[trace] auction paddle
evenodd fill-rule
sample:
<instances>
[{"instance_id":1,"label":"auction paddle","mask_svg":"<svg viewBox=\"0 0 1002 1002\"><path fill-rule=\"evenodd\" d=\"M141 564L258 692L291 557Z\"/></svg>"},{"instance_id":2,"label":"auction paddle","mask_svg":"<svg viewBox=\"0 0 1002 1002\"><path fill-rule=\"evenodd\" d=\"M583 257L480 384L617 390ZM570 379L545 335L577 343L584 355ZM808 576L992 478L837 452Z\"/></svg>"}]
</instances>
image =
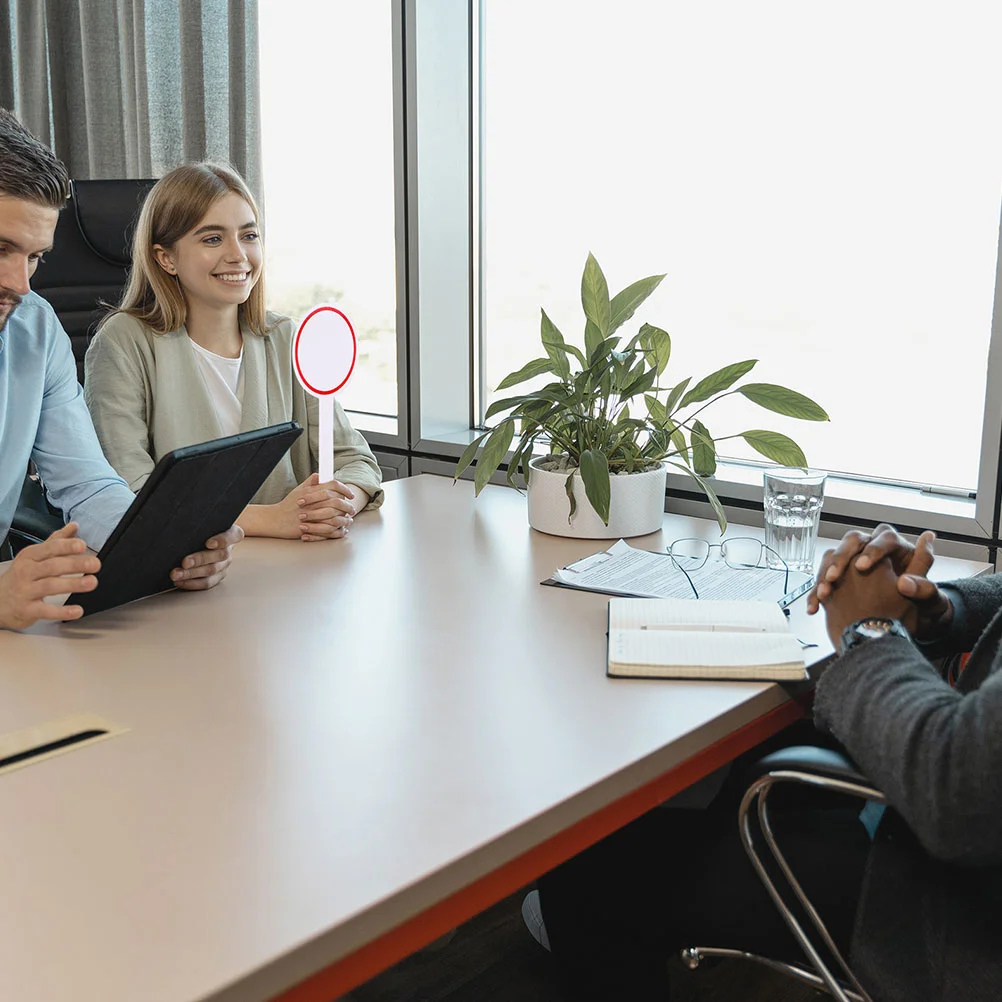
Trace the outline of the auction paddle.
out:
<instances>
[{"instance_id":1,"label":"auction paddle","mask_svg":"<svg viewBox=\"0 0 1002 1002\"><path fill-rule=\"evenodd\" d=\"M319 407L319 481L325 484L334 478L334 393L346 384L353 370L357 354L357 344L354 330L347 316L336 307L324 305L315 308L301 321L293 345L293 360L296 376L305 390L317 398Z\"/></svg>"}]
</instances>

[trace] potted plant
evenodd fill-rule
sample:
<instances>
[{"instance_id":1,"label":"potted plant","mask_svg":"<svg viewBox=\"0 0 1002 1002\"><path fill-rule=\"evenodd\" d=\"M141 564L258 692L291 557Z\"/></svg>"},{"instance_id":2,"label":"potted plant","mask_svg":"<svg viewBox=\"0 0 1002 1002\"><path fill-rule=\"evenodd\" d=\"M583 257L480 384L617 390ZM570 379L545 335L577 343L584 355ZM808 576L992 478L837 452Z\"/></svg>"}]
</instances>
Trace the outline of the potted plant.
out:
<instances>
[{"instance_id":1,"label":"potted plant","mask_svg":"<svg viewBox=\"0 0 1002 1002\"><path fill-rule=\"evenodd\" d=\"M471 442L458 461L456 479L479 456L475 471L475 491L478 495L504 460L518 433L506 475L511 487L521 470L529 492L530 525L563 535L605 536L634 535L659 529L663 513L666 464L687 474L706 495L724 532L727 517L708 479L716 470L718 442L740 437L766 458L784 466L807 467L802 449L785 434L759 429L715 437L705 424L705 410L728 395L740 394L766 410L804 420L827 421L829 416L816 402L797 392L771 383L738 383L758 363L756 359L734 362L693 383L692 376L670 381L666 376L672 350L669 333L646 322L626 341L617 333L661 282L663 274L641 279L610 298L606 279L596 259L589 253L582 278L581 299L586 320L583 349L567 342L543 309L541 313L541 339L545 357L536 358L500 381L499 391L547 373L556 378L538 390L496 400L487 411L487 418L507 412L501 421ZM654 499L654 508L638 522L637 531L621 531L634 524L613 494L613 487L640 474L653 474L654 486L640 492ZM556 523L550 514L539 525L541 508L532 501L557 476L562 510ZM534 447L545 442L549 454L533 459Z\"/></svg>"}]
</instances>

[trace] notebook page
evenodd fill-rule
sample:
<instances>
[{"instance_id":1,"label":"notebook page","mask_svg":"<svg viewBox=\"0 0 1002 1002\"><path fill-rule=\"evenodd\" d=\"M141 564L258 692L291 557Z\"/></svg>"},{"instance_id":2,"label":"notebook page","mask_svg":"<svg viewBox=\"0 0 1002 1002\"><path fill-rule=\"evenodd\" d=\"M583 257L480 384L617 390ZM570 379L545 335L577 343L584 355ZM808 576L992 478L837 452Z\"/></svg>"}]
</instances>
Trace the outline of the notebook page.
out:
<instances>
[{"instance_id":1,"label":"notebook page","mask_svg":"<svg viewBox=\"0 0 1002 1002\"><path fill-rule=\"evenodd\" d=\"M609 663L656 666L661 668L708 667L730 667L734 668L789 664L804 665L803 653L797 640L792 634L763 633L759 634L712 632L692 630L634 630L612 629L609 636Z\"/></svg>"},{"instance_id":2,"label":"notebook page","mask_svg":"<svg viewBox=\"0 0 1002 1002\"><path fill-rule=\"evenodd\" d=\"M736 631L745 634L752 632L775 632L788 634L789 629L786 617L775 602L754 601L702 600L697 601L662 599L612 598L609 604L609 621L612 628L643 630L687 629L713 632Z\"/></svg>"}]
</instances>

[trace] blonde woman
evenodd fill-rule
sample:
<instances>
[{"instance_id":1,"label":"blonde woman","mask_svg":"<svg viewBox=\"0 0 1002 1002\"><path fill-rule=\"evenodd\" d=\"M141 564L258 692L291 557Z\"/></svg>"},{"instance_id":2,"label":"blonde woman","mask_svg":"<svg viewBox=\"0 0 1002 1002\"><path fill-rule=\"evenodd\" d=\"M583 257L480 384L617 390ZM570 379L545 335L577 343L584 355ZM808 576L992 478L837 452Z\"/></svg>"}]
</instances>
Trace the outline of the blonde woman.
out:
<instances>
[{"instance_id":1,"label":"blonde woman","mask_svg":"<svg viewBox=\"0 0 1002 1002\"><path fill-rule=\"evenodd\" d=\"M105 318L85 357L85 396L106 458L135 492L141 487L160 457L174 448L294 419L306 429L237 520L247 534L314 541L346 536L356 513L382 504L380 469L363 437L353 429L335 401L334 481L318 484L318 412L316 400L302 389L292 372L291 347L295 330L291 319L266 313L263 284L263 255L256 203L241 177L226 167L204 163L179 167L161 178L146 197L135 231L131 273L120 305Z\"/></svg>"}]
</instances>

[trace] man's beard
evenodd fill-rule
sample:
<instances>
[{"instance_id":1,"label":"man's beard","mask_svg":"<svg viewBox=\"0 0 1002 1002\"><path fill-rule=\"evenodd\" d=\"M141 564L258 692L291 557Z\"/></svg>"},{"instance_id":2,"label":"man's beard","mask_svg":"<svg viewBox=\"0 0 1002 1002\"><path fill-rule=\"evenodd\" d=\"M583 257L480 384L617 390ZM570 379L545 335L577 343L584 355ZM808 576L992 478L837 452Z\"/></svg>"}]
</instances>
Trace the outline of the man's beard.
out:
<instances>
[{"instance_id":1,"label":"man's beard","mask_svg":"<svg viewBox=\"0 0 1002 1002\"><path fill-rule=\"evenodd\" d=\"M11 291L6 289L0 288L0 310L6 309L6 313L0 313L0 334L4 329L8 321L20 303L22 297Z\"/></svg>"}]
</instances>

